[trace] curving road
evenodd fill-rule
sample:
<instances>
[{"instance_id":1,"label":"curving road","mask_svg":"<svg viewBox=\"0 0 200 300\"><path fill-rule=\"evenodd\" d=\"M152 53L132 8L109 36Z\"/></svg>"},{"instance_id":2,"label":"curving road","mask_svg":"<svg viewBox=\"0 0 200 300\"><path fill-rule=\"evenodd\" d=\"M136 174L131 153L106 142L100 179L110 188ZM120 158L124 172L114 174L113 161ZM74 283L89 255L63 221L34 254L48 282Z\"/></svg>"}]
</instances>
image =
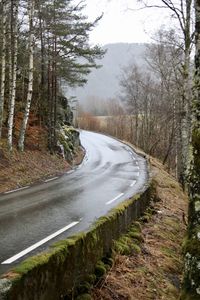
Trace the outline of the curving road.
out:
<instances>
[{"instance_id":1,"label":"curving road","mask_svg":"<svg viewBox=\"0 0 200 300\"><path fill-rule=\"evenodd\" d=\"M84 131L80 131L81 142L86 151L86 155L82 164L77 168L66 173L60 177L51 178L41 184L16 191L11 191L0 196L0 273L4 272L28 256L35 254L44 250L52 243L57 240L65 238L73 233L87 229L96 219L105 214L113 207L123 200L128 198L144 189L147 179L147 169L145 159L135 153L126 145L110 137L100 134Z\"/></svg>"}]
</instances>

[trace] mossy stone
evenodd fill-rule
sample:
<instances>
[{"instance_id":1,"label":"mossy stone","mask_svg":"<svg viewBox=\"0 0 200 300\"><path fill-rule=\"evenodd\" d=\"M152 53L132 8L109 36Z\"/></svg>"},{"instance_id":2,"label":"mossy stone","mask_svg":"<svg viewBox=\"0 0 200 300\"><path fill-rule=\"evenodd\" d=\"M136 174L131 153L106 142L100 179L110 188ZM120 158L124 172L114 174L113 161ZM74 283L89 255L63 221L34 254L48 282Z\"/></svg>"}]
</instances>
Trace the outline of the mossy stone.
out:
<instances>
[{"instance_id":1,"label":"mossy stone","mask_svg":"<svg viewBox=\"0 0 200 300\"><path fill-rule=\"evenodd\" d=\"M103 262L102 261L98 262L98 263L95 268L95 275L99 278L103 276L106 272L107 271L105 266Z\"/></svg>"},{"instance_id":2,"label":"mossy stone","mask_svg":"<svg viewBox=\"0 0 200 300\"><path fill-rule=\"evenodd\" d=\"M90 294L84 293L86 294L82 294L77 297L76 296L76 300L92 300L92 298Z\"/></svg>"},{"instance_id":3,"label":"mossy stone","mask_svg":"<svg viewBox=\"0 0 200 300\"><path fill-rule=\"evenodd\" d=\"M88 293L91 289L91 286L89 282L84 282L80 284L77 288L77 293L80 294Z\"/></svg>"}]
</instances>

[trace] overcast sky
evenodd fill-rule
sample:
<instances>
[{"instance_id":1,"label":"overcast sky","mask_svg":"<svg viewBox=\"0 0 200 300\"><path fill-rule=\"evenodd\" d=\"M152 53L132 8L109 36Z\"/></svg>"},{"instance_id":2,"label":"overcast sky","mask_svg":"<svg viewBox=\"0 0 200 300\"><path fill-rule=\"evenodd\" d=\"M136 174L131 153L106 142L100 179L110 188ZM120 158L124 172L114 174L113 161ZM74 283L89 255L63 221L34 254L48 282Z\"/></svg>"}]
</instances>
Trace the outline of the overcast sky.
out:
<instances>
[{"instance_id":1,"label":"overcast sky","mask_svg":"<svg viewBox=\"0 0 200 300\"><path fill-rule=\"evenodd\" d=\"M85 14L88 15L90 21L94 20L98 16L103 12L104 14L103 18L98 25L91 34L90 39L91 44L98 44L102 45L110 43L125 42L131 43L136 42L140 43L145 42L151 42L151 37L154 31L161 26L162 23L166 23L170 19L167 19L167 10L152 9L138 10L131 11L129 8L137 9L139 7L136 0L86 0L87 6L85 10Z\"/></svg>"}]
</instances>

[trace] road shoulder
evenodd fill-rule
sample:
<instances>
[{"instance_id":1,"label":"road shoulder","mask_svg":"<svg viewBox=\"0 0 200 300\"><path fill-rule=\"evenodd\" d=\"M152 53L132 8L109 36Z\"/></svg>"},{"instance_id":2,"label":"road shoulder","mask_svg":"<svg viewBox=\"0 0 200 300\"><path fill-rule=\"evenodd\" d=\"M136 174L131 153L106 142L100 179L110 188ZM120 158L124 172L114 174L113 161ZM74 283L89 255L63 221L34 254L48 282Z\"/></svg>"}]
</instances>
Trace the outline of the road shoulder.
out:
<instances>
[{"instance_id":1,"label":"road shoulder","mask_svg":"<svg viewBox=\"0 0 200 300\"><path fill-rule=\"evenodd\" d=\"M142 299L167 299L178 299L182 277L183 259L181 252L182 244L186 228L187 197L182 191L178 183L164 170L162 165L156 160L151 157L151 169L156 188L159 201L155 203L152 214L147 213L141 222L142 234L144 241L142 245L140 254L127 255L117 255L114 265L103 281L95 288L92 295L94 300L101 299L107 300L116 299L124 300L129 299L135 300Z\"/></svg>"}]
</instances>

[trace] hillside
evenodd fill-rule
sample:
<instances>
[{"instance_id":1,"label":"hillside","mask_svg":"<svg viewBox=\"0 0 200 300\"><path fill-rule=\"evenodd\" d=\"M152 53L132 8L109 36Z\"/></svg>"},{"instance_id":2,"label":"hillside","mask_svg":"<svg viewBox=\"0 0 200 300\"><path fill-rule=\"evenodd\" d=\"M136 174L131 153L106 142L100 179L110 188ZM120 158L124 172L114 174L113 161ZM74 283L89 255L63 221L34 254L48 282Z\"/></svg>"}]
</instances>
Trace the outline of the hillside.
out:
<instances>
[{"instance_id":1,"label":"hillside","mask_svg":"<svg viewBox=\"0 0 200 300\"><path fill-rule=\"evenodd\" d=\"M187 196L183 193L181 188L174 178L165 171L163 166L155 159L151 158L151 167L158 200L147 212L144 217L139 220L140 224L142 239L139 253L134 252L127 255L117 254L113 267L101 281L97 285L93 290L91 299L98 300L102 299L107 300L117 299L124 300L148 300L175 300L179 299L182 277L183 267L182 246L183 240L186 230L186 224L185 215L187 211Z\"/></svg>"},{"instance_id":2,"label":"hillside","mask_svg":"<svg viewBox=\"0 0 200 300\"><path fill-rule=\"evenodd\" d=\"M113 98L119 91L119 79L121 68L128 65L130 63L136 62L140 66L144 65L144 60L145 44L140 44L134 43L130 44L126 43L118 43L114 44L108 44L103 47L103 49L108 49L103 59L98 62L102 67L98 69L93 70L88 77L88 82L84 87L73 90L72 94L77 97L80 104L84 104L88 97L98 97L104 99Z\"/></svg>"}]
</instances>

